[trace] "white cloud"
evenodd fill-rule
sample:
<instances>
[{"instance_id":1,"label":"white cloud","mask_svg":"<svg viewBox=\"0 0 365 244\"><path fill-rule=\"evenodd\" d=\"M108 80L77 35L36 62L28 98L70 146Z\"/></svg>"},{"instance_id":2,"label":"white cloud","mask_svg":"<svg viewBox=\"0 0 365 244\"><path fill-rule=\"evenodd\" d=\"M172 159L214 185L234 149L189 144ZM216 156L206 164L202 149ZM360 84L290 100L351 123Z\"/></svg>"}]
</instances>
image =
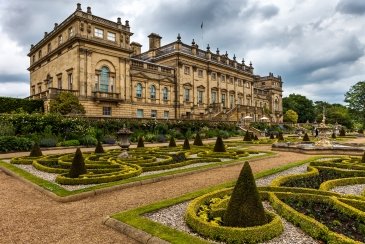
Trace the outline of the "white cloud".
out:
<instances>
[{"instance_id":1,"label":"white cloud","mask_svg":"<svg viewBox=\"0 0 365 244\"><path fill-rule=\"evenodd\" d=\"M0 88L0 96L8 97L12 97L23 98L28 97L30 92L29 84L28 83L16 82L4 82L6 83L1 83Z\"/></svg>"}]
</instances>

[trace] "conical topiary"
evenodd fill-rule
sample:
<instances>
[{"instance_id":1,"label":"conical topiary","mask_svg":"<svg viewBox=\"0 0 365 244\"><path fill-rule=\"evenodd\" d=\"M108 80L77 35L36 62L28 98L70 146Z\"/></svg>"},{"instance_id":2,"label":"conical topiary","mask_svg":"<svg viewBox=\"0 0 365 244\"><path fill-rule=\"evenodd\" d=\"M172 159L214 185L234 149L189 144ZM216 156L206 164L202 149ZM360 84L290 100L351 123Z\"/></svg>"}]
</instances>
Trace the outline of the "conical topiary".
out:
<instances>
[{"instance_id":1,"label":"conical topiary","mask_svg":"<svg viewBox=\"0 0 365 244\"><path fill-rule=\"evenodd\" d=\"M216 141L213 151L216 152L226 152L225 146L224 144L221 136L218 136L216 140Z\"/></svg>"},{"instance_id":2,"label":"conical topiary","mask_svg":"<svg viewBox=\"0 0 365 244\"><path fill-rule=\"evenodd\" d=\"M144 143L143 138L141 135L138 140L137 148L144 147Z\"/></svg>"},{"instance_id":3,"label":"conical topiary","mask_svg":"<svg viewBox=\"0 0 365 244\"><path fill-rule=\"evenodd\" d=\"M169 147L176 147L176 143L174 137L172 136L171 135L169 143Z\"/></svg>"},{"instance_id":4,"label":"conical topiary","mask_svg":"<svg viewBox=\"0 0 365 244\"><path fill-rule=\"evenodd\" d=\"M77 148L75 155L73 159L69 174L69 176L72 178L76 178L80 176L78 175L84 174L86 173L86 169L83 156L81 151L80 148Z\"/></svg>"},{"instance_id":5,"label":"conical topiary","mask_svg":"<svg viewBox=\"0 0 365 244\"><path fill-rule=\"evenodd\" d=\"M198 146L203 146L203 143L199 133L197 133L194 141L193 145Z\"/></svg>"},{"instance_id":6,"label":"conical topiary","mask_svg":"<svg viewBox=\"0 0 365 244\"><path fill-rule=\"evenodd\" d=\"M280 131L277 137L278 141L284 141L283 133L281 132Z\"/></svg>"},{"instance_id":7,"label":"conical topiary","mask_svg":"<svg viewBox=\"0 0 365 244\"><path fill-rule=\"evenodd\" d=\"M339 134L339 136L346 136L346 132L344 128L345 127L341 127Z\"/></svg>"},{"instance_id":8,"label":"conical topiary","mask_svg":"<svg viewBox=\"0 0 365 244\"><path fill-rule=\"evenodd\" d=\"M334 131L331 136L332 139L336 139L336 135Z\"/></svg>"},{"instance_id":9,"label":"conical topiary","mask_svg":"<svg viewBox=\"0 0 365 244\"><path fill-rule=\"evenodd\" d=\"M104 153L105 152L102 145L100 141L98 141L97 145L94 152L97 153Z\"/></svg>"},{"instance_id":10,"label":"conical topiary","mask_svg":"<svg viewBox=\"0 0 365 244\"><path fill-rule=\"evenodd\" d=\"M225 213L223 217L223 222L225 226L236 227L248 227L266 224L268 221L258 192L253 174L250 166L248 162L246 161L241 171L238 179L233 191Z\"/></svg>"},{"instance_id":11,"label":"conical topiary","mask_svg":"<svg viewBox=\"0 0 365 244\"><path fill-rule=\"evenodd\" d=\"M275 139L274 136L274 134L272 133L270 133L270 139Z\"/></svg>"},{"instance_id":12,"label":"conical topiary","mask_svg":"<svg viewBox=\"0 0 365 244\"><path fill-rule=\"evenodd\" d=\"M32 157L39 157L43 155L38 143L36 141L33 146L29 156Z\"/></svg>"},{"instance_id":13,"label":"conical topiary","mask_svg":"<svg viewBox=\"0 0 365 244\"><path fill-rule=\"evenodd\" d=\"M252 140L251 135L248 131L246 131L243 141L251 141Z\"/></svg>"},{"instance_id":14,"label":"conical topiary","mask_svg":"<svg viewBox=\"0 0 365 244\"><path fill-rule=\"evenodd\" d=\"M188 150L190 150L190 146L188 138L186 137L184 141L183 148L183 149Z\"/></svg>"},{"instance_id":15,"label":"conical topiary","mask_svg":"<svg viewBox=\"0 0 365 244\"><path fill-rule=\"evenodd\" d=\"M259 140L257 136L258 135L254 135L254 140Z\"/></svg>"},{"instance_id":16,"label":"conical topiary","mask_svg":"<svg viewBox=\"0 0 365 244\"><path fill-rule=\"evenodd\" d=\"M310 140L310 139L307 133L305 133L303 137L303 142L309 142Z\"/></svg>"},{"instance_id":17,"label":"conical topiary","mask_svg":"<svg viewBox=\"0 0 365 244\"><path fill-rule=\"evenodd\" d=\"M361 161L361 163L365 163L365 153L364 151Z\"/></svg>"}]
</instances>

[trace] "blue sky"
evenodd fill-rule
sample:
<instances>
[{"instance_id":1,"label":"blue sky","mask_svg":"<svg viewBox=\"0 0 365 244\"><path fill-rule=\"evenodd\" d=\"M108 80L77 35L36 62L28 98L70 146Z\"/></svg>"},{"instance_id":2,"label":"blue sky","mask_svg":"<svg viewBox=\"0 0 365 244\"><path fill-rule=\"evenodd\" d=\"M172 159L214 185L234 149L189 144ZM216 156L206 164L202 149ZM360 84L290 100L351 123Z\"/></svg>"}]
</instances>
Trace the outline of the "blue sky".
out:
<instances>
[{"instance_id":1,"label":"blue sky","mask_svg":"<svg viewBox=\"0 0 365 244\"><path fill-rule=\"evenodd\" d=\"M295 93L304 95L315 101L321 100L333 103L343 103L345 92L357 82L365 79L365 1L361 0L215 0L132 0L106 0L102 1L80 1L83 11L90 5L93 14L115 21L119 17L130 22L131 30L134 34L131 39L142 44L145 51L148 45L147 36L152 32L162 35L162 45L176 40L177 33L181 34L183 43L191 43L192 39L204 50L209 42L212 52L218 48L223 53L227 52L232 59L234 53L238 60L245 59L247 64L252 61L256 74L266 75L270 72L282 76L284 83L284 96ZM36 43L42 38L45 31L52 31L55 22L60 23L75 10L77 1L65 0L48 1L44 0L0 0L0 96L25 97L29 95L29 74L27 70L30 61L26 55L32 43ZM204 21L203 34L200 27Z\"/></svg>"}]
</instances>

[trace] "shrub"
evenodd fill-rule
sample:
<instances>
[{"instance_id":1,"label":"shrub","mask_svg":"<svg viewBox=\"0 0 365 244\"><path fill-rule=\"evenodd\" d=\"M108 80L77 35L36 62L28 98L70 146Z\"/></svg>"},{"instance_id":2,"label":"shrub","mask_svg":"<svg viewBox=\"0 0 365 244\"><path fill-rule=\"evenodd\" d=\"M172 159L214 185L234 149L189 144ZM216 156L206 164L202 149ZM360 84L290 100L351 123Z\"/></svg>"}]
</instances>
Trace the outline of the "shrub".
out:
<instances>
[{"instance_id":1,"label":"shrub","mask_svg":"<svg viewBox=\"0 0 365 244\"><path fill-rule=\"evenodd\" d=\"M252 140L251 135L251 133L247 131L246 131L243 141L251 141Z\"/></svg>"},{"instance_id":2,"label":"shrub","mask_svg":"<svg viewBox=\"0 0 365 244\"><path fill-rule=\"evenodd\" d=\"M137 148L144 147L144 143L143 138L141 135L138 140Z\"/></svg>"},{"instance_id":3,"label":"shrub","mask_svg":"<svg viewBox=\"0 0 365 244\"><path fill-rule=\"evenodd\" d=\"M183 146L183 149L188 150L190 150L190 146L188 138L185 138Z\"/></svg>"},{"instance_id":4,"label":"shrub","mask_svg":"<svg viewBox=\"0 0 365 244\"><path fill-rule=\"evenodd\" d=\"M216 141L213 151L216 152L226 152L225 146L221 137L219 135L216 140Z\"/></svg>"},{"instance_id":5,"label":"shrub","mask_svg":"<svg viewBox=\"0 0 365 244\"><path fill-rule=\"evenodd\" d=\"M241 171L238 179L233 191L225 213L223 219L224 225L234 227L248 227L262 225L266 224L268 221L258 192L253 174L250 166L248 162L246 161Z\"/></svg>"},{"instance_id":6,"label":"shrub","mask_svg":"<svg viewBox=\"0 0 365 244\"><path fill-rule=\"evenodd\" d=\"M106 144L115 144L116 142L116 141L115 137L114 137L110 135L107 135L103 137L102 142Z\"/></svg>"},{"instance_id":7,"label":"shrub","mask_svg":"<svg viewBox=\"0 0 365 244\"><path fill-rule=\"evenodd\" d=\"M79 175L87 173L86 172L86 170L83 156L81 151L80 148L77 148L75 155L73 159L69 174L69 175L71 178L75 178L79 177Z\"/></svg>"},{"instance_id":8,"label":"shrub","mask_svg":"<svg viewBox=\"0 0 365 244\"><path fill-rule=\"evenodd\" d=\"M193 145L198 146L203 146L203 143L201 138L200 133L197 133L195 138L194 141Z\"/></svg>"},{"instance_id":9,"label":"shrub","mask_svg":"<svg viewBox=\"0 0 365 244\"><path fill-rule=\"evenodd\" d=\"M345 127L341 127L339 134L339 136L346 136L346 132L344 128Z\"/></svg>"},{"instance_id":10,"label":"shrub","mask_svg":"<svg viewBox=\"0 0 365 244\"><path fill-rule=\"evenodd\" d=\"M166 138L165 135L161 134L160 134L156 136L156 141L160 143L162 143L166 142Z\"/></svg>"},{"instance_id":11,"label":"shrub","mask_svg":"<svg viewBox=\"0 0 365 244\"><path fill-rule=\"evenodd\" d=\"M259 140L257 136L258 135L254 135L254 140L257 140L255 141Z\"/></svg>"},{"instance_id":12,"label":"shrub","mask_svg":"<svg viewBox=\"0 0 365 244\"><path fill-rule=\"evenodd\" d=\"M277 136L278 141L284 141L283 133L281 132L279 132Z\"/></svg>"},{"instance_id":13,"label":"shrub","mask_svg":"<svg viewBox=\"0 0 365 244\"><path fill-rule=\"evenodd\" d=\"M62 142L61 142L56 145L59 146L66 146L64 147L71 146L79 146L80 144L81 143L77 140L67 140Z\"/></svg>"},{"instance_id":14,"label":"shrub","mask_svg":"<svg viewBox=\"0 0 365 244\"><path fill-rule=\"evenodd\" d=\"M365 153L364 151L361 161L361 163L365 163Z\"/></svg>"},{"instance_id":15,"label":"shrub","mask_svg":"<svg viewBox=\"0 0 365 244\"><path fill-rule=\"evenodd\" d=\"M0 136L15 136L15 129L13 125L11 123L7 122L0 122Z\"/></svg>"},{"instance_id":16,"label":"shrub","mask_svg":"<svg viewBox=\"0 0 365 244\"><path fill-rule=\"evenodd\" d=\"M43 155L38 143L36 141L33 146L29 156L32 157L38 157Z\"/></svg>"},{"instance_id":17,"label":"shrub","mask_svg":"<svg viewBox=\"0 0 365 244\"><path fill-rule=\"evenodd\" d=\"M336 135L334 131L331 136L332 139L336 139Z\"/></svg>"},{"instance_id":18,"label":"shrub","mask_svg":"<svg viewBox=\"0 0 365 244\"><path fill-rule=\"evenodd\" d=\"M176 147L176 143L174 138L172 135L170 138L169 147Z\"/></svg>"},{"instance_id":19,"label":"shrub","mask_svg":"<svg viewBox=\"0 0 365 244\"><path fill-rule=\"evenodd\" d=\"M1 152L18 151L28 151L32 148L32 144L33 144L31 140L27 138L23 137L9 136L3 136L1 137L0 138L0 150Z\"/></svg>"},{"instance_id":20,"label":"shrub","mask_svg":"<svg viewBox=\"0 0 365 244\"><path fill-rule=\"evenodd\" d=\"M104 153L105 152L100 141L99 140L95 149L95 153Z\"/></svg>"},{"instance_id":21,"label":"shrub","mask_svg":"<svg viewBox=\"0 0 365 244\"><path fill-rule=\"evenodd\" d=\"M305 133L303 137L303 140L301 141L305 142L309 142L310 140L310 139L307 133Z\"/></svg>"},{"instance_id":22,"label":"shrub","mask_svg":"<svg viewBox=\"0 0 365 244\"><path fill-rule=\"evenodd\" d=\"M31 113L35 111L42 112L43 110L43 105L44 101L42 100L32 100L15 98L5 97L0 97L0 113L10 113L10 112L22 110L28 113Z\"/></svg>"},{"instance_id":23,"label":"shrub","mask_svg":"<svg viewBox=\"0 0 365 244\"><path fill-rule=\"evenodd\" d=\"M176 163L181 162L186 160L186 157L184 152L179 152L179 153L171 155L172 159L173 162Z\"/></svg>"},{"instance_id":24,"label":"shrub","mask_svg":"<svg viewBox=\"0 0 365 244\"><path fill-rule=\"evenodd\" d=\"M39 141L39 145L43 147L54 147L56 146L58 141L57 137L45 137L47 138L43 138Z\"/></svg>"},{"instance_id":25,"label":"shrub","mask_svg":"<svg viewBox=\"0 0 365 244\"><path fill-rule=\"evenodd\" d=\"M81 145L90 146L95 146L97 143L98 142L96 138L90 135L85 135L85 136L80 138L79 141Z\"/></svg>"},{"instance_id":26,"label":"shrub","mask_svg":"<svg viewBox=\"0 0 365 244\"><path fill-rule=\"evenodd\" d=\"M271 139L275 139L274 135L275 134L271 133L269 138Z\"/></svg>"},{"instance_id":27,"label":"shrub","mask_svg":"<svg viewBox=\"0 0 365 244\"><path fill-rule=\"evenodd\" d=\"M359 134L363 134L364 132L364 130L363 129L359 129L358 132Z\"/></svg>"}]
</instances>

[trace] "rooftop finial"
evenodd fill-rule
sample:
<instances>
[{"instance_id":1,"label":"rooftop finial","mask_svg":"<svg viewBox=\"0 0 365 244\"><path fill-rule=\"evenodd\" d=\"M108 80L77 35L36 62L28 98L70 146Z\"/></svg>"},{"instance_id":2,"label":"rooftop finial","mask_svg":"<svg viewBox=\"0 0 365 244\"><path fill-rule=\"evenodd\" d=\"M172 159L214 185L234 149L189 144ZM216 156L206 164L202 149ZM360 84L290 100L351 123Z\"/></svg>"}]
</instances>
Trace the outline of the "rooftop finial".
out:
<instances>
[{"instance_id":1,"label":"rooftop finial","mask_svg":"<svg viewBox=\"0 0 365 244\"><path fill-rule=\"evenodd\" d=\"M242 62L242 64L245 65L245 61L243 57Z\"/></svg>"},{"instance_id":2,"label":"rooftop finial","mask_svg":"<svg viewBox=\"0 0 365 244\"><path fill-rule=\"evenodd\" d=\"M91 9L91 7L87 7L87 12L88 14L92 14Z\"/></svg>"},{"instance_id":3,"label":"rooftop finial","mask_svg":"<svg viewBox=\"0 0 365 244\"><path fill-rule=\"evenodd\" d=\"M233 60L236 61L236 57L234 53Z\"/></svg>"},{"instance_id":4,"label":"rooftop finial","mask_svg":"<svg viewBox=\"0 0 365 244\"><path fill-rule=\"evenodd\" d=\"M195 40L193 38L192 43L192 45L195 45Z\"/></svg>"},{"instance_id":5,"label":"rooftop finial","mask_svg":"<svg viewBox=\"0 0 365 244\"><path fill-rule=\"evenodd\" d=\"M129 21L127 19L125 22L125 26L129 27Z\"/></svg>"},{"instance_id":6,"label":"rooftop finial","mask_svg":"<svg viewBox=\"0 0 365 244\"><path fill-rule=\"evenodd\" d=\"M81 11L82 9L81 8L81 4L79 3L77 3L77 8L76 9L77 11Z\"/></svg>"},{"instance_id":7,"label":"rooftop finial","mask_svg":"<svg viewBox=\"0 0 365 244\"><path fill-rule=\"evenodd\" d=\"M44 36L45 38L48 34L48 32L44 32Z\"/></svg>"},{"instance_id":8,"label":"rooftop finial","mask_svg":"<svg viewBox=\"0 0 365 244\"><path fill-rule=\"evenodd\" d=\"M211 45L207 44L207 49L206 47L207 51L210 51L210 46Z\"/></svg>"},{"instance_id":9,"label":"rooftop finial","mask_svg":"<svg viewBox=\"0 0 365 244\"><path fill-rule=\"evenodd\" d=\"M217 48L216 53L218 55L219 55L219 51L220 53L219 48Z\"/></svg>"},{"instance_id":10,"label":"rooftop finial","mask_svg":"<svg viewBox=\"0 0 365 244\"><path fill-rule=\"evenodd\" d=\"M251 66L249 67L252 67L252 63L251 60L249 65Z\"/></svg>"},{"instance_id":11,"label":"rooftop finial","mask_svg":"<svg viewBox=\"0 0 365 244\"><path fill-rule=\"evenodd\" d=\"M225 55L227 58L228 56L228 52L226 50Z\"/></svg>"},{"instance_id":12,"label":"rooftop finial","mask_svg":"<svg viewBox=\"0 0 365 244\"><path fill-rule=\"evenodd\" d=\"M181 42L181 37L179 32L177 38L178 42Z\"/></svg>"},{"instance_id":13,"label":"rooftop finial","mask_svg":"<svg viewBox=\"0 0 365 244\"><path fill-rule=\"evenodd\" d=\"M119 16L117 19L117 24L121 24L121 18Z\"/></svg>"},{"instance_id":14,"label":"rooftop finial","mask_svg":"<svg viewBox=\"0 0 365 244\"><path fill-rule=\"evenodd\" d=\"M58 23L54 23L54 29L57 29L58 27Z\"/></svg>"}]
</instances>

